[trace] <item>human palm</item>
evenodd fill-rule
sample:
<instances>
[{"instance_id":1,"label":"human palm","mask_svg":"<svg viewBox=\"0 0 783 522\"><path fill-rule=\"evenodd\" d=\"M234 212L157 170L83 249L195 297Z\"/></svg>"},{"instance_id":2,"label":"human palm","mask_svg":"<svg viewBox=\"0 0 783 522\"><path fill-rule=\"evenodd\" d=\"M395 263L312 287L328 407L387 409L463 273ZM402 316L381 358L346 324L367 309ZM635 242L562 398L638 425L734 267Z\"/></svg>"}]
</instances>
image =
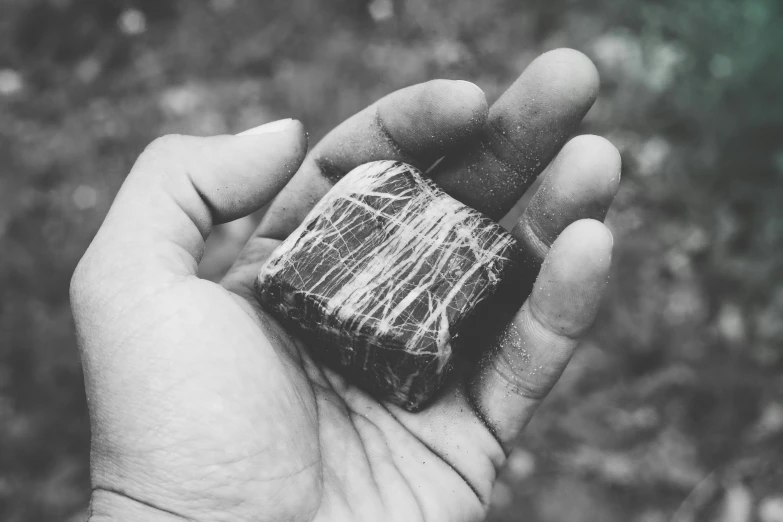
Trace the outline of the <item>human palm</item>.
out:
<instances>
[{"instance_id":1,"label":"human palm","mask_svg":"<svg viewBox=\"0 0 783 522\"><path fill-rule=\"evenodd\" d=\"M492 484L515 437L561 373L579 337L591 323L607 276L612 236L594 218L602 218L614 194L620 169L615 150L594 136L574 139L555 158L544 182L513 231L528 256L531 285L546 254L536 285L521 310L493 345L477 347L488 355L474 372L456 374L428 408L416 414L376 400L315 361L318 346L305 346L266 314L253 298L252 283L266 256L293 229L335 178L357 165L375 159L401 159L425 168L444 155L448 158L429 173L454 195L496 218L508 211L537 173L555 153L592 102L591 67L578 53L559 51L540 58L487 115L486 103L471 85L440 81L400 90L341 124L305 158L306 147L301 125L293 120L237 137L196 138L170 137L156 141L139 159L73 279L72 299L82 353L93 430L91 515L94 520L378 520L433 521L480 520L485 515ZM196 278L196 269L211 227L259 209L283 188L238 260L220 284ZM551 93L543 102L547 114L518 102L532 90ZM528 130L510 138L497 129L523 120ZM494 174L506 189L500 193L474 173Z\"/></svg>"}]
</instances>

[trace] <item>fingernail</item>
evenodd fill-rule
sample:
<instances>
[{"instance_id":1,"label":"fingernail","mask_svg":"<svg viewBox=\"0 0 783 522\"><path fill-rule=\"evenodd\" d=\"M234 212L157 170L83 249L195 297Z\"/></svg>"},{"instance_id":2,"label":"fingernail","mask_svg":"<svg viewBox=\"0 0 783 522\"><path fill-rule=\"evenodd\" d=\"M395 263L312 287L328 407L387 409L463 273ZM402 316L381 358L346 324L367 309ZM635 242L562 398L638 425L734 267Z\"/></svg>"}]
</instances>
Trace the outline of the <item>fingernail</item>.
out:
<instances>
[{"instance_id":1,"label":"fingernail","mask_svg":"<svg viewBox=\"0 0 783 522\"><path fill-rule=\"evenodd\" d=\"M468 81L462 80L455 80L455 81L468 85L472 87L483 95L484 95L484 91L477 85L474 83Z\"/></svg>"},{"instance_id":2,"label":"fingernail","mask_svg":"<svg viewBox=\"0 0 783 522\"><path fill-rule=\"evenodd\" d=\"M247 130L236 135L241 136L257 135L277 133L287 130L296 122L291 118L287 118L264 124Z\"/></svg>"}]
</instances>

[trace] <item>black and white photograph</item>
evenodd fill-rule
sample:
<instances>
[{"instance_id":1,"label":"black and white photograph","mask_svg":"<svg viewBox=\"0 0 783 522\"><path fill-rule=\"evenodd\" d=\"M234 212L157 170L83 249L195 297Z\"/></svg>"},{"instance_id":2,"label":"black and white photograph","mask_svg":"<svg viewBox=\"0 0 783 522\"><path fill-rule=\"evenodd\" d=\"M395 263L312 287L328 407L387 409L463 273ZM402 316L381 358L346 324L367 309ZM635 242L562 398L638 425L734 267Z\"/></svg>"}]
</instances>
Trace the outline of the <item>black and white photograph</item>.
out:
<instances>
[{"instance_id":1,"label":"black and white photograph","mask_svg":"<svg viewBox=\"0 0 783 522\"><path fill-rule=\"evenodd\" d=\"M783 2L767 0L0 0L0 522L783 522Z\"/></svg>"}]
</instances>

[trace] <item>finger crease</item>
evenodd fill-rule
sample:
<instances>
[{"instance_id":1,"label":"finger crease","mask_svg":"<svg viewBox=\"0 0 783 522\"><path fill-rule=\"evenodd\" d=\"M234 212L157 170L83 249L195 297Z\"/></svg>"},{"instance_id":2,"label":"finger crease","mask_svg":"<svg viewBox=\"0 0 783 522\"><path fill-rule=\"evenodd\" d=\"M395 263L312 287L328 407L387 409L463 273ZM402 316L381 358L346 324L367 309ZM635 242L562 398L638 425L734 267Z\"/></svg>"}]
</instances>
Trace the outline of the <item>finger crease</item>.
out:
<instances>
[{"instance_id":1,"label":"finger crease","mask_svg":"<svg viewBox=\"0 0 783 522\"><path fill-rule=\"evenodd\" d=\"M465 394L467 402L470 406L476 418L480 421L502 449L506 458L510 454L510 450L503 441L496 427L482 410L478 399L472 391ZM468 387L468 391L474 388L472 387Z\"/></svg>"},{"instance_id":2,"label":"finger crease","mask_svg":"<svg viewBox=\"0 0 783 522\"><path fill-rule=\"evenodd\" d=\"M546 396L548 391L541 390L536 391L536 387L531 385L520 373L514 370L512 365L504 355L501 361L501 357L495 357L491 363L492 369L501 380L507 384L506 388L511 392L520 397L538 402Z\"/></svg>"},{"instance_id":3,"label":"finger crease","mask_svg":"<svg viewBox=\"0 0 783 522\"><path fill-rule=\"evenodd\" d=\"M538 169L520 165L515 165L516 161L512 163L498 154L496 149L490 142L486 145L492 152L498 161L515 172L527 176L526 181L534 178L538 172L542 171L545 166L544 161L538 161ZM490 121L487 125L491 131L492 137L503 143L506 147L513 151L513 156L518 157L525 157L525 152L518 147L515 142L507 137L506 132L497 126L497 124ZM528 158L531 160L534 158Z\"/></svg>"},{"instance_id":4,"label":"finger crease","mask_svg":"<svg viewBox=\"0 0 783 522\"><path fill-rule=\"evenodd\" d=\"M543 239L539 226L534 226L526 216L523 216L522 220L520 220L519 224L522 229L522 235L529 240L534 251L540 256L538 261L542 261L546 256L550 248L550 243Z\"/></svg>"},{"instance_id":5,"label":"finger crease","mask_svg":"<svg viewBox=\"0 0 783 522\"><path fill-rule=\"evenodd\" d=\"M535 173L532 175L517 167L499 156L495 151L491 144L484 138L478 142L483 154L491 156L505 171L512 173L519 178L515 183L524 189L518 196L519 198L529 186L535 177Z\"/></svg>"},{"instance_id":6,"label":"finger crease","mask_svg":"<svg viewBox=\"0 0 783 522\"><path fill-rule=\"evenodd\" d=\"M530 309L531 319L539 324L543 330L549 333L559 339L569 342L578 342L582 336L583 332L568 333L563 327L557 327L549 321L546 314L540 311L537 306L535 299L531 299L531 304Z\"/></svg>"},{"instance_id":7,"label":"finger crease","mask_svg":"<svg viewBox=\"0 0 783 522\"><path fill-rule=\"evenodd\" d=\"M147 501L123 491L114 488L98 486L93 488L92 493L101 492L127 499L140 505L166 514L182 520L191 520L191 519L171 510L162 507L152 502ZM91 505L90 510L92 515L92 507Z\"/></svg>"},{"instance_id":8,"label":"finger crease","mask_svg":"<svg viewBox=\"0 0 783 522\"><path fill-rule=\"evenodd\" d=\"M423 161L417 161L423 159L403 150L402 148L388 130L379 112L378 108L376 108L374 114L374 121L383 138L387 141L394 151L405 163L414 164L419 164Z\"/></svg>"},{"instance_id":9,"label":"finger crease","mask_svg":"<svg viewBox=\"0 0 783 522\"><path fill-rule=\"evenodd\" d=\"M335 165L331 160L325 157L316 157L313 161L316 166L324 177L332 183L337 183L346 173Z\"/></svg>"},{"instance_id":10,"label":"finger crease","mask_svg":"<svg viewBox=\"0 0 783 522\"><path fill-rule=\"evenodd\" d=\"M178 206L183 210L197 227L203 239L206 240L213 225L216 217L218 213L215 205L210 200L208 196L198 186L189 171L185 172L190 185L201 201L206 208L208 217L205 224L203 217L197 216L193 213L189 211L189 205L184 205L177 202Z\"/></svg>"}]
</instances>

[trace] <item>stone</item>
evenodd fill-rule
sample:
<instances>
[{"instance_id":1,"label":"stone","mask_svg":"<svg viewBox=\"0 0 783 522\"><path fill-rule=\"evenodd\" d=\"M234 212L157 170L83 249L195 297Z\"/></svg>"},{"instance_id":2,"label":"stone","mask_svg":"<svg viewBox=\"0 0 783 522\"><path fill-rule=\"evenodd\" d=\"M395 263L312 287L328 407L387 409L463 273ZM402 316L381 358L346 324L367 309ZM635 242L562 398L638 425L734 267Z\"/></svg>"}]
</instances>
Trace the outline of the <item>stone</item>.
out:
<instances>
[{"instance_id":1,"label":"stone","mask_svg":"<svg viewBox=\"0 0 783 522\"><path fill-rule=\"evenodd\" d=\"M489 335L519 307L522 253L514 238L495 222L449 196L412 166L399 162L381 161L364 164L344 176L312 210L301 225L276 249L256 279L256 295L263 308L308 343L311 354L336 369L350 381L381 399L417 412L438 392L454 366L455 360L479 333Z\"/></svg>"}]
</instances>

